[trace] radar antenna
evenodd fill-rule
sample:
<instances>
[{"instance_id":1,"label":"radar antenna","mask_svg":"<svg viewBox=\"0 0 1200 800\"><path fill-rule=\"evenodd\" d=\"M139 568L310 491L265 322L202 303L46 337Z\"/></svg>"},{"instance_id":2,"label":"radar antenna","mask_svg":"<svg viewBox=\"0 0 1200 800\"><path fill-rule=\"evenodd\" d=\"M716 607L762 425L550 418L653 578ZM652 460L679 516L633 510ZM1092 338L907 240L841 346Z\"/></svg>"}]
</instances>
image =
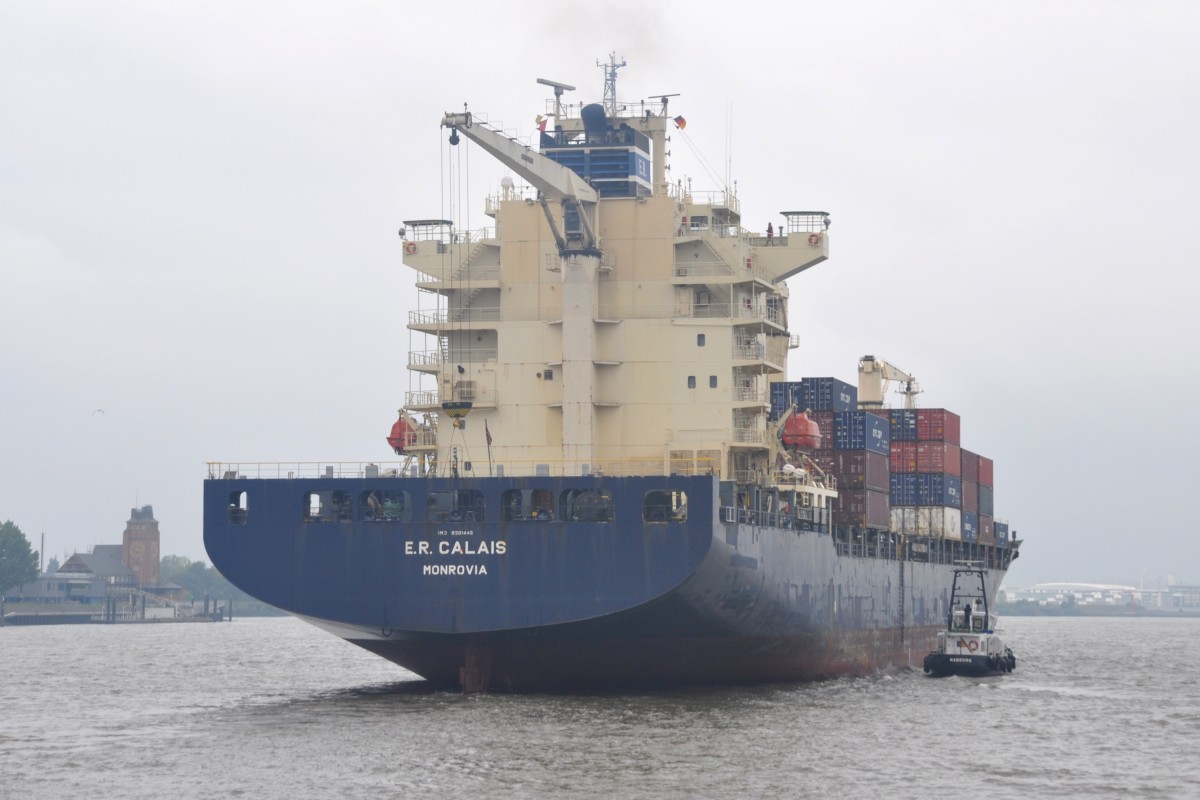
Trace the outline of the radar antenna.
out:
<instances>
[{"instance_id":1,"label":"radar antenna","mask_svg":"<svg viewBox=\"0 0 1200 800\"><path fill-rule=\"evenodd\" d=\"M661 105L661 113L663 117L667 116L668 102L669 98L680 96L679 92L668 94L650 95L650 100L658 100Z\"/></svg>"},{"instance_id":2,"label":"radar antenna","mask_svg":"<svg viewBox=\"0 0 1200 800\"><path fill-rule=\"evenodd\" d=\"M574 91L576 87L571 85L566 84L543 78L538 78L536 83L549 86L554 89L555 101L555 117L556 121L562 119L562 96L565 91Z\"/></svg>"}]
</instances>

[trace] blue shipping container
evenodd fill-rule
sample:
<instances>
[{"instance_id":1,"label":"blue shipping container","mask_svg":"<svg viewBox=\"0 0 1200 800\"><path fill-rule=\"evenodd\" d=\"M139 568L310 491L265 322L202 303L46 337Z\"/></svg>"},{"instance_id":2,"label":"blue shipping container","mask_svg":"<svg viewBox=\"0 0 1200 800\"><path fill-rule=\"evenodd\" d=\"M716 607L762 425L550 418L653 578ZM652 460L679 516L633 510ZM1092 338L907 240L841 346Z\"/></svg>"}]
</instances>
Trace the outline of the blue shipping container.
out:
<instances>
[{"instance_id":1,"label":"blue shipping container","mask_svg":"<svg viewBox=\"0 0 1200 800\"><path fill-rule=\"evenodd\" d=\"M925 506L947 506L955 508L961 508L962 502L962 487L961 478L943 473L923 473L918 475L918 505Z\"/></svg>"},{"instance_id":2,"label":"blue shipping container","mask_svg":"<svg viewBox=\"0 0 1200 800\"><path fill-rule=\"evenodd\" d=\"M890 427L887 419L862 411L844 411L834 415L834 448L838 450L867 450L890 457Z\"/></svg>"},{"instance_id":3,"label":"blue shipping container","mask_svg":"<svg viewBox=\"0 0 1200 800\"><path fill-rule=\"evenodd\" d=\"M994 516L993 487L981 485L979 488L978 513L983 516Z\"/></svg>"},{"instance_id":4,"label":"blue shipping container","mask_svg":"<svg viewBox=\"0 0 1200 800\"><path fill-rule=\"evenodd\" d=\"M892 441L917 441L917 409L889 409L888 414Z\"/></svg>"},{"instance_id":5,"label":"blue shipping container","mask_svg":"<svg viewBox=\"0 0 1200 800\"><path fill-rule=\"evenodd\" d=\"M857 387L829 376L818 378L804 378L801 382L801 407L817 411L852 411L857 409Z\"/></svg>"},{"instance_id":6,"label":"blue shipping container","mask_svg":"<svg viewBox=\"0 0 1200 800\"><path fill-rule=\"evenodd\" d=\"M993 525L994 534L997 542L1009 542L1009 526L1007 522L1002 522L996 521Z\"/></svg>"},{"instance_id":7,"label":"blue shipping container","mask_svg":"<svg viewBox=\"0 0 1200 800\"><path fill-rule=\"evenodd\" d=\"M914 506L918 504L918 473L891 473L890 478L890 502L893 507L900 506Z\"/></svg>"},{"instance_id":8,"label":"blue shipping container","mask_svg":"<svg viewBox=\"0 0 1200 800\"><path fill-rule=\"evenodd\" d=\"M968 542L976 542L978 538L979 523L978 514L964 511L962 514L962 540Z\"/></svg>"},{"instance_id":9,"label":"blue shipping container","mask_svg":"<svg viewBox=\"0 0 1200 800\"><path fill-rule=\"evenodd\" d=\"M796 381L792 382L775 382L770 385L771 420L777 420L794 405L801 411L805 410L801 398L801 382Z\"/></svg>"}]
</instances>

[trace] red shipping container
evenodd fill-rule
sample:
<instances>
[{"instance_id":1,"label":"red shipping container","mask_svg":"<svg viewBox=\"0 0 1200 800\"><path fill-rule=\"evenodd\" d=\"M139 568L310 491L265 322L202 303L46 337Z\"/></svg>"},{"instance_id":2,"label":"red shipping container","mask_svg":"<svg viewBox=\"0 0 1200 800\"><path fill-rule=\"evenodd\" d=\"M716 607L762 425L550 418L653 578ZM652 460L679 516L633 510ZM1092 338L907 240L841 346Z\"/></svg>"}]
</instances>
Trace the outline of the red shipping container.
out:
<instances>
[{"instance_id":1,"label":"red shipping container","mask_svg":"<svg viewBox=\"0 0 1200 800\"><path fill-rule=\"evenodd\" d=\"M946 442L919 441L916 448L917 452L917 471L923 473L943 473L958 476L961 468L960 450L957 445Z\"/></svg>"},{"instance_id":2,"label":"red shipping container","mask_svg":"<svg viewBox=\"0 0 1200 800\"><path fill-rule=\"evenodd\" d=\"M809 418L817 424L822 436L822 450L832 450L834 442L834 418L835 412L829 411L816 411L808 414Z\"/></svg>"},{"instance_id":3,"label":"red shipping container","mask_svg":"<svg viewBox=\"0 0 1200 800\"><path fill-rule=\"evenodd\" d=\"M890 470L894 473L917 473L917 443L910 441L894 441L890 441Z\"/></svg>"},{"instance_id":4,"label":"red shipping container","mask_svg":"<svg viewBox=\"0 0 1200 800\"><path fill-rule=\"evenodd\" d=\"M890 524L890 507L888 493L865 489L839 490L839 495L834 502L833 519L835 524L859 527L868 527L887 530Z\"/></svg>"},{"instance_id":5,"label":"red shipping container","mask_svg":"<svg viewBox=\"0 0 1200 800\"><path fill-rule=\"evenodd\" d=\"M831 449L814 450L809 456L819 469L828 474L833 474L836 465L835 460L835 451Z\"/></svg>"},{"instance_id":6,"label":"red shipping container","mask_svg":"<svg viewBox=\"0 0 1200 800\"><path fill-rule=\"evenodd\" d=\"M890 487L890 475L888 465L888 457L876 452L864 450L842 450L833 452L833 473L837 477L839 488L854 489L868 488L886 492Z\"/></svg>"},{"instance_id":7,"label":"red shipping container","mask_svg":"<svg viewBox=\"0 0 1200 800\"><path fill-rule=\"evenodd\" d=\"M992 545L996 543L993 518L985 516L979 516L979 526L978 539L979 543Z\"/></svg>"},{"instance_id":8,"label":"red shipping container","mask_svg":"<svg viewBox=\"0 0 1200 800\"><path fill-rule=\"evenodd\" d=\"M961 476L964 481L972 481L977 483L979 480L979 467L980 459L979 455L964 449L961 452Z\"/></svg>"},{"instance_id":9,"label":"red shipping container","mask_svg":"<svg viewBox=\"0 0 1200 800\"><path fill-rule=\"evenodd\" d=\"M994 466L992 460L983 456L979 456L979 479L978 481L981 486L994 486L993 481L994 477L993 472Z\"/></svg>"},{"instance_id":10,"label":"red shipping container","mask_svg":"<svg viewBox=\"0 0 1200 800\"><path fill-rule=\"evenodd\" d=\"M967 512L978 513L978 508L979 488L977 483L973 481L964 480L962 482L962 510Z\"/></svg>"},{"instance_id":11,"label":"red shipping container","mask_svg":"<svg viewBox=\"0 0 1200 800\"><path fill-rule=\"evenodd\" d=\"M956 445L960 443L961 423L959 415L944 409L917 409L917 441L943 441L952 443Z\"/></svg>"}]
</instances>

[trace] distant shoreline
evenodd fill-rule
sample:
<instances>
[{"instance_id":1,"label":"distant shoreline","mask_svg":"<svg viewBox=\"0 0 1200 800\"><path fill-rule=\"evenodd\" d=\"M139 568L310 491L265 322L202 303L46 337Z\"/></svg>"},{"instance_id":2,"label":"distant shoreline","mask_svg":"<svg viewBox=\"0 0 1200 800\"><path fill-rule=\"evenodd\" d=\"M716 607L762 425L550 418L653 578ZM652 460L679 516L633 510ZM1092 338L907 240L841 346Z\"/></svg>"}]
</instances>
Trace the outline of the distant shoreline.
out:
<instances>
[{"instance_id":1,"label":"distant shoreline","mask_svg":"<svg viewBox=\"0 0 1200 800\"><path fill-rule=\"evenodd\" d=\"M1044 605L1027 602L1019 603L999 603L994 607L997 614L1004 617L1025 616L1085 617L1146 617L1169 618L1200 618L1200 609L1150 609L1138 607L1113 607L1072 604Z\"/></svg>"}]
</instances>

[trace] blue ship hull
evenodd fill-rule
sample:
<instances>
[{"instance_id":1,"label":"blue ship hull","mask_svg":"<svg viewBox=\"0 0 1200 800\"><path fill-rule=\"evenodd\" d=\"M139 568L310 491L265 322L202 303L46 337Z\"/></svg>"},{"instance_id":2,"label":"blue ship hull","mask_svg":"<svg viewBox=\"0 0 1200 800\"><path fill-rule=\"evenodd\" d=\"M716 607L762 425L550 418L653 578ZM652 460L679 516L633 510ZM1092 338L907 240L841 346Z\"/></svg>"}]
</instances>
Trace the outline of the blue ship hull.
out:
<instances>
[{"instance_id":1,"label":"blue ship hull","mask_svg":"<svg viewBox=\"0 0 1200 800\"><path fill-rule=\"evenodd\" d=\"M917 664L929 651L948 608L953 561L968 557L989 562L989 591L993 596L1015 551L939 540L906 540L889 533L854 529L816 530L794 516L751 512L727 502L733 488L710 476L621 477L255 479L230 476L205 482L205 545L215 566L238 587L437 683L474 689L525 691L809 679ZM506 497L529 497L535 490L556 498L592 492L612 498L600 520L508 514ZM686 515L649 514L647 497L686 496ZM466 512L438 506L435 498L472 495ZM379 497L403 498L401 513L381 513ZM339 501L315 510L315 499Z\"/></svg>"}]
</instances>

